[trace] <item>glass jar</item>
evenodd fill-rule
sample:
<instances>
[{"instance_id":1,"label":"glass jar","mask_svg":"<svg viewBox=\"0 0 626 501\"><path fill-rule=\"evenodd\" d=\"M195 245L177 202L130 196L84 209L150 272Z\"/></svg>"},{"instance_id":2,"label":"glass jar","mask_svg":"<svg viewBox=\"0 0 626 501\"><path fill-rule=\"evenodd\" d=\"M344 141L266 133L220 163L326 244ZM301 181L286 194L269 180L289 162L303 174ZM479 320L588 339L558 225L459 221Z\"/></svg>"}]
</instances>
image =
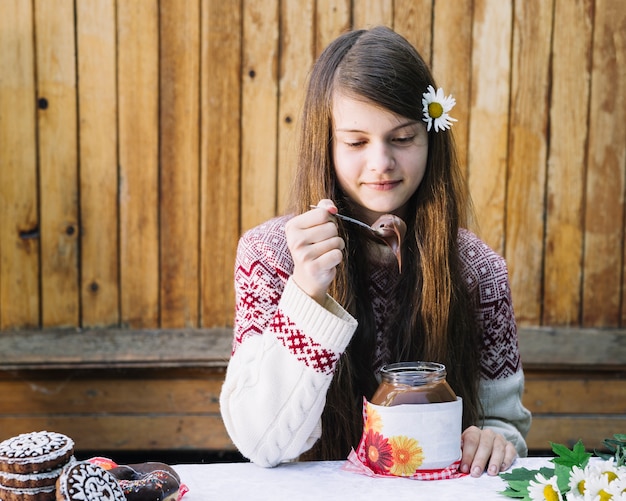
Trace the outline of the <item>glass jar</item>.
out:
<instances>
[{"instance_id":1,"label":"glass jar","mask_svg":"<svg viewBox=\"0 0 626 501\"><path fill-rule=\"evenodd\" d=\"M446 381L446 369L444 365L438 363L417 361L419 362L404 362L385 365L381 370L381 383L371 400L372 404L383 406L392 406L404 404L418 404L452 402L457 400L456 395Z\"/></svg>"}]
</instances>

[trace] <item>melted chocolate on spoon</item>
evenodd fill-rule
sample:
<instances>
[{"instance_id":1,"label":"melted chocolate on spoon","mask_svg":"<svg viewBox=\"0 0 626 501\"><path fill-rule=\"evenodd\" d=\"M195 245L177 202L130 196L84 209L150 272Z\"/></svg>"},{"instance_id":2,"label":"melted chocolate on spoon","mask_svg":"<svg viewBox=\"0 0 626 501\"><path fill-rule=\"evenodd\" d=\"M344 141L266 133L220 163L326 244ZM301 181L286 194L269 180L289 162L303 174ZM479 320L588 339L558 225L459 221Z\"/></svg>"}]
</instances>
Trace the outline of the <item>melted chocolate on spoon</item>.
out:
<instances>
[{"instance_id":1,"label":"melted chocolate on spoon","mask_svg":"<svg viewBox=\"0 0 626 501\"><path fill-rule=\"evenodd\" d=\"M392 250L398 262L399 270L401 273L401 245L407 229L405 222L400 218L392 214L385 214L375 221L371 227L376 236L382 239Z\"/></svg>"}]
</instances>

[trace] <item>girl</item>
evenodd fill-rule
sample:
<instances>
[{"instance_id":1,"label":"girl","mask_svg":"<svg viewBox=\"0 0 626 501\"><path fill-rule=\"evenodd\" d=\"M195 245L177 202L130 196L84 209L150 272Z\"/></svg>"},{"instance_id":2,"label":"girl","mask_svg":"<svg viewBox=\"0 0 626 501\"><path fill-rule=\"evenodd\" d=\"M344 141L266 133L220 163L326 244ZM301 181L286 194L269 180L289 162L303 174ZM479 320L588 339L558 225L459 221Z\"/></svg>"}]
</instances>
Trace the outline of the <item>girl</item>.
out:
<instances>
[{"instance_id":1,"label":"girl","mask_svg":"<svg viewBox=\"0 0 626 501\"><path fill-rule=\"evenodd\" d=\"M235 272L236 310L233 351L220 397L221 411L227 431L243 455L264 467L300 457L311 459L345 459L352 448L356 448L362 432L362 397L371 398L378 385L377 372L387 363L422 360L444 363L451 388L464 399L461 472L495 475L511 466L516 456L528 453L524 439L532 418L521 402L523 378L506 266L502 258L465 228L468 201L457 161L447 113L454 100L434 94L435 83L423 59L405 39L386 27L348 32L331 43L313 67L304 107L298 165L290 215L276 218L244 234L239 243ZM402 270L389 247L358 226L336 218L337 212L371 224L384 214L393 214L405 220L408 229L401 248Z\"/></svg>"}]
</instances>

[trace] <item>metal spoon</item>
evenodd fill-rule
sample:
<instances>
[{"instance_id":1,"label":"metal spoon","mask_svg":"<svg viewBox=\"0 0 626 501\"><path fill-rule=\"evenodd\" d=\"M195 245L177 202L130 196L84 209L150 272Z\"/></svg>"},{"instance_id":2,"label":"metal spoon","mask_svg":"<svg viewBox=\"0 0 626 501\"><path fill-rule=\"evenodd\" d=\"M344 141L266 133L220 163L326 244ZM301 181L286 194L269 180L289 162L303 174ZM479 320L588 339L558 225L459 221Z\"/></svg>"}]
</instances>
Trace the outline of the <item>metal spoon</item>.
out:
<instances>
[{"instance_id":1,"label":"metal spoon","mask_svg":"<svg viewBox=\"0 0 626 501\"><path fill-rule=\"evenodd\" d=\"M391 249L396 257L400 272L401 270L401 247L402 241L406 232L406 225L404 221L397 216L390 214L386 214L382 216L371 226L363 222L353 218L337 213L335 216L341 219L366 228L377 238L382 239ZM311 205L310 208L323 208L316 205Z\"/></svg>"},{"instance_id":2,"label":"metal spoon","mask_svg":"<svg viewBox=\"0 0 626 501\"><path fill-rule=\"evenodd\" d=\"M339 213L333 214L333 215L345 221L347 221L358 225L368 229L376 234L379 234L379 231L373 228L369 225L361 221L344 215ZM310 205L311 208L324 208L319 206L315 205Z\"/></svg>"}]
</instances>

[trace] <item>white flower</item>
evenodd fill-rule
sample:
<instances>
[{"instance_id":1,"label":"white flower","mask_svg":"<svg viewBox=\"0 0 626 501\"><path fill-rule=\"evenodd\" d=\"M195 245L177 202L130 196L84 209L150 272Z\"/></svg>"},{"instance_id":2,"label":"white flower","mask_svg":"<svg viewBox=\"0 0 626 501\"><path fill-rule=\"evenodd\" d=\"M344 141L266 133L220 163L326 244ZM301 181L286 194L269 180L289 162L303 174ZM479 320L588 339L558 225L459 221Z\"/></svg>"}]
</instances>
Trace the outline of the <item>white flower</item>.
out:
<instances>
[{"instance_id":1,"label":"white flower","mask_svg":"<svg viewBox=\"0 0 626 501\"><path fill-rule=\"evenodd\" d=\"M613 460L612 459L605 461L595 461L591 462L583 469L575 465L571 470L568 484L569 490L566 497L568 501L605 501L609 500L613 501L626 500L626 470L622 467L617 467Z\"/></svg>"},{"instance_id":2,"label":"white flower","mask_svg":"<svg viewBox=\"0 0 626 501\"><path fill-rule=\"evenodd\" d=\"M608 480L609 484L620 477L617 466L612 458L606 461L602 461L600 465L598 465L598 471L600 475L604 475Z\"/></svg>"},{"instance_id":3,"label":"white flower","mask_svg":"<svg viewBox=\"0 0 626 501\"><path fill-rule=\"evenodd\" d=\"M436 92L430 84L423 96L422 102L423 106L423 121L427 122L427 131L430 131L434 122L434 128L435 132L442 131L451 127L453 121L458 121L448 115L449 111L455 106L456 100L451 96L444 96L443 89L439 88Z\"/></svg>"},{"instance_id":4,"label":"white flower","mask_svg":"<svg viewBox=\"0 0 626 501\"><path fill-rule=\"evenodd\" d=\"M548 479L538 472L535 478L529 482L528 491L529 496L532 501L563 501L563 498L558 488L556 475Z\"/></svg>"},{"instance_id":5,"label":"white flower","mask_svg":"<svg viewBox=\"0 0 626 501\"><path fill-rule=\"evenodd\" d=\"M587 474L588 472L586 468L584 470L577 466L574 466L571 471L569 481L569 486L570 490L567 497L568 500L583 500L586 488L585 488L588 475Z\"/></svg>"},{"instance_id":6,"label":"white flower","mask_svg":"<svg viewBox=\"0 0 626 501\"><path fill-rule=\"evenodd\" d=\"M609 491L609 481L606 475L589 475L585 483L585 500L594 501L596 500L601 501L606 501L611 499L612 497Z\"/></svg>"},{"instance_id":7,"label":"white flower","mask_svg":"<svg viewBox=\"0 0 626 501\"><path fill-rule=\"evenodd\" d=\"M600 475L608 480L608 486L606 490L608 497L611 501L626 500L626 468L622 466L618 466L615 464L614 457L608 460L603 462L598 469Z\"/></svg>"},{"instance_id":8,"label":"white flower","mask_svg":"<svg viewBox=\"0 0 626 501\"><path fill-rule=\"evenodd\" d=\"M620 475L620 478L610 483L609 491L613 496L613 501L622 501L626 500L626 477Z\"/></svg>"},{"instance_id":9,"label":"white flower","mask_svg":"<svg viewBox=\"0 0 626 501\"><path fill-rule=\"evenodd\" d=\"M608 493L612 496L610 501L621 501L626 500L626 480L620 477L609 484Z\"/></svg>"}]
</instances>

